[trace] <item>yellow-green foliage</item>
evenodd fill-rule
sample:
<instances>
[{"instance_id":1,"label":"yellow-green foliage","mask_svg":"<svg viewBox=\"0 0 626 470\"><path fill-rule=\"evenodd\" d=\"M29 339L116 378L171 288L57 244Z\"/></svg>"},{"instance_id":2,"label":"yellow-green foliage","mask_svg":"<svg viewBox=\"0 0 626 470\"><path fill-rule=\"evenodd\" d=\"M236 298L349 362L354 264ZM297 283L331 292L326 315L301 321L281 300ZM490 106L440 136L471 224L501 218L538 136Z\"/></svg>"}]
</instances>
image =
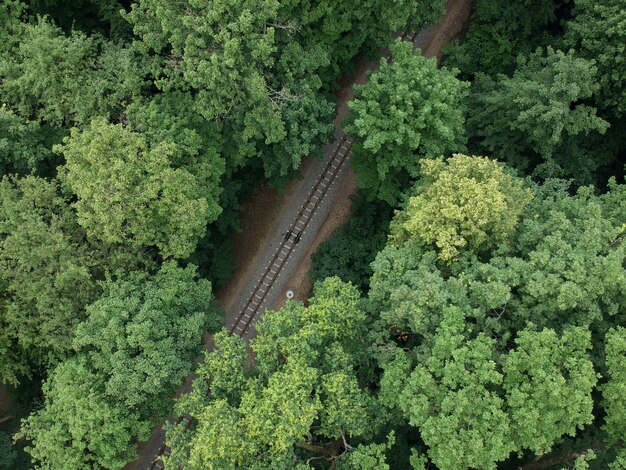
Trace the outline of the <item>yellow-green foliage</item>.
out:
<instances>
[{"instance_id":1,"label":"yellow-green foliage","mask_svg":"<svg viewBox=\"0 0 626 470\"><path fill-rule=\"evenodd\" d=\"M422 161L422 182L418 188L418 194L410 199L408 209L409 215L403 227L412 235L429 244L435 244L439 251L439 256L442 260L450 261L456 257L461 249L466 247L476 251L485 251L500 243L505 242L514 230L524 208L532 198L531 190L524 188L522 181L507 173L499 163L488 158L456 154L446 162L443 158Z\"/></svg>"}]
</instances>

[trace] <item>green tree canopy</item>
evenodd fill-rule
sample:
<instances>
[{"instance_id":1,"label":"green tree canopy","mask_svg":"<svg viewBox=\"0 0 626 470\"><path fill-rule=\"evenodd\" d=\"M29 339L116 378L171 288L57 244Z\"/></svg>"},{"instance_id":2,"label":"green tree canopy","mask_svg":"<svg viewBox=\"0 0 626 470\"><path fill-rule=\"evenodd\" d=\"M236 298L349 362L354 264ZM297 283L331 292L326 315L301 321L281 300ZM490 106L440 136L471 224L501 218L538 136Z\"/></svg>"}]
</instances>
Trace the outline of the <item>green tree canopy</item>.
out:
<instances>
[{"instance_id":1,"label":"green tree canopy","mask_svg":"<svg viewBox=\"0 0 626 470\"><path fill-rule=\"evenodd\" d=\"M24 420L22 428L16 437L29 439L32 443L25 449L42 468L53 468L61 470L86 470L95 468L120 469L128 462L136 457L135 445L132 441L133 436L143 440L150 436L150 422L141 421L136 411L131 411L122 403L107 397L104 392L105 377L92 371L84 362L77 358L73 358L54 368L43 388L45 399L44 407Z\"/></svg>"},{"instance_id":2,"label":"green tree canopy","mask_svg":"<svg viewBox=\"0 0 626 470\"><path fill-rule=\"evenodd\" d=\"M95 257L84 242L84 236L66 199L60 192L57 183L34 177L20 179L5 177L0 182L0 276L3 292L2 326L3 336L14 339L6 349L12 350L11 355L23 354L41 364L54 363L66 356L71 346L70 342L77 324L85 317L84 307L96 297L100 289L96 286L93 266ZM13 362L3 357L1 381L15 381L16 377L11 371Z\"/></svg>"},{"instance_id":3,"label":"green tree canopy","mask_svg":"<svg viewBox=\"0 0 626 470\"><path fill-rule=\"evenodd\" d=\"M311 255L312 267L309 275L313 283L335 276L360 288L362 292L366 292L369 286L369 280L372 274L370 264L374 259L377 253L385 246L391 213L389 206L381 201L369 201L362 193L353 198L351 208L352 216L346 226L337 229L329 239L322 242L316 251Z\"/></svg>"},{"instance_id":4,"label":"green tree canopy","mask_svg":"<svg viewBox=\"0 0 626 470\"><path fill-rule=\"evenodd\" d=\"M121 279L104 283L102 297L87 307L87 319L78 326L73 343L75 350L86 358L94 371L106 378L105 390L107 396L116 403L123 403L127 408L141 411L141 416L148 419L163 415L172 394L190 368L202 341L204 331L215 330L219 322L218 312L212 298L211 284L206 280L197 278L195 267L191 265L184 269L177 267L175 261L165 263L157 274L152 277L143 272L134 272Z\"/></svg>"},{"instance_id":5,"label":"green tree canopy","mask_svg":"<svg viewBox=\"0 0 626 470\"><path fill-rule=\"evenodd\" d=\"M226 139L229 165L234 168L244 164L249 157L260 156L263 162L266 176L270 178L284 177L299 167L301 157L310 153L322 142L330 137L330 119L333 108L317 91L322 84L316 75L297 73L297 79L276 74L278 50L276 39L278 24L274 24L279 6L276 0L252 1L210 1L201 5L193 2L174 3L162 0L149 0L134 5L128 17L145 47L161 55L163 62L156 84L164 90L194 90L194 108L208 120L219 120L223 134Z\"/></svg>"},{"instance_id":6,"label":"green tree canopy","mask_svg":"<svg viewBox=\"0 0 626 470\"><path fill-rule=\"evenodd\" d=\"M371 199L378 198L390 204L396 203L401 192L406 189L409 180L419 176L420 159L437 157L452 151L463 151L465 146L464 123L464 100L467 94L468 84L457 79L455 70L438 69L434 58L424 58L419 50L414 50L412 44L398 40L389 47L393 60L381 59L380 70L371 73L367 84L355 86L355 96L349 104L351 113L345 131L356 137L357 141L353 147L353 164L360 187L365 190Z\"/></svg>"},{"instance_id":7,"label":"green tree canopy","mask_svg":"<svg viewBox=\"0 0 626 470\"><path fill-rule=\"evenodd\" d=\"M469 246L448 263L441 260L436 246L408 232L406 225L417 212L411 202L395 218L387 245L374 262L367 309L380 316L383 341L377 355L384 372L381 382L381 400L390 407L390 413L403 413L393 423L407 422L418 429L427 449L417 446L416 451L425 452L440 469L495 468L498 462L508 461L514 465L557 451L565 452L563 463L579 453L581 444L562 445L567 436L587 435L593 449L605 449L619 441L621 417L619 394L619 334L608 334L606 362L602 353L606 330L625 319L624 232L624 187L611 182L610 191L598 197L592 188L582 188L573 194L567 183L552 180L542 185L528 185L534 195L518 213L505 243L494 243L488 257ZM612 378L602 387L608 416L605 427L610 439L597 427L604 415L595 400L597 376L594 365L603 373L607 367ZM463 194L462 190L450 189L447 194ZM451 223L466 216L461 210ZM521 185L521 180L511 177L513 183Z\"/></svg>"},{"instance_id":8,"label":"green tree canopy","mask_svg":"<svg viewBox=\"0 0 626 470\"><path fill-rule=\"evenodd\" d=\"M551 30L547 26L551 26L558 22L557 10L561 5L551 0L520 0L513 2L498 0L476 0L473 4L473 9L467 33L463 39L454 41L445 47L445 61L447 65L459 68L463 77L471 78L478 72L490 75L501 73L511 74L515 70L517 55L528 54L538 47L552 41Z\"/></svg>"},{"instance_id":9,"label":"green tree canopy","mask_svg":"<svg viewBox=\"0 0 626 470\"><path fill-rule=\"evenodd\" d=\"M469 339L471 328L465 324L461 309L453 307L446 310L430 348L417 348L408 355L399 348L394 359L387 365L381 383L382 401L391 407L399 407L412 425L419 429L421 437L428 447L428 455L438 467L447 470L473 468L495 469L497 462L505 460L513 452L529 449L539 455L550 450L563 434L574 435L577 429L591 423L593 402L591 394L596 381L594 369L586 351L590 348L590 334L583 329L569 331L559 338L553 330L533 331L524 329L516 339L517 347L506 354L499 352L496 341L481 333Z\"/></svg>"},{"instance_id":10,"label":"green tree canopy","mask_svg":"<svg viewBox=\"0 0 626 470\"><path fill-rule=\"evenodd\" d=\"M131 48L107 41L98 36L88 36L75 30L68 36L44 17L36 23L23 24L18 43L4 59L0 59L0 98L24 117L35 120L45 121L53 125L86 124L92 119L98 117L118 119L125 105L140 96L145 85L144 76L147 72L146 60Z\"/></svg>"},{"instance_id":11,"label":"green tree canopy","mask_svg":"<svg viewBox=\"0 0 626 470\"><path fill-rule=\"evenodd\" d=\"M368 371L363 368L368 357L364 341L367 331L364 313L358 306L359 295L356 288L334 277L316 285L314 295L308 307L291 302L278 312L267 312L258 326L258 335L251 343L255 356L256 367L249 364L243 340L222 333L215 336L215 351L207 354L205 362L199 366L193 392L180 400L179 412L191 414L197 421L187 434L179 426L167 434L172 448L171 465L183 465L187 468L311 468L305 463L310 456L340 461L350 439L375 433L377 420L373 396L361 385Z\"/></svg>"},{"instance_id":12,"label":"green tree canopy","mask_svg":"<svg viewBox=\"0 0 626 470\"><path fill-rule=\"evenodd\" d=\"M565 41L571 47L575 48L580 55L595 62L599 71L597 79L600 85L600 92L598 100L602 107L610 111L617 116L622 116L626 111L626 77L623 72L626 67L626 58L624 52L624 43L626 43L626 10L621 0L606 0L602 2L596 2L592 0L576 0L573 11L573 18L565 23Z\"/></svg>"},{"instance_id":13,"label":"green tree canopy","mask_svg":"<svg viewBox=\"0 0 626 470\"><path fill-rule=\"evenodd\" d=\"M18 436L30 440L32 445L26 449L43 468L76 469L100 468L120 469L136 457L136 441L148 439L155 423L166 416L174 392L192 368L192 361L200 348L205 331L216 328L218 319L209 281L198 279L193 266L181 269L172 261L165 263L157 275L150 277L142 272L133 272L123 279L105 281L103 296L87 307L88 318L77 327L73 343L77 355L56 366L43 388L45 405L25 420Z\"/></svg>"},{"instance_id":14,"label":"green tree canopy","mask_svg":"<svg viewBox=\"0 0 626 470\"><path fill-rule=\"evenodd\" d=\"M411 236L437 247L441 259L449 261L458 256L460 250L467 249L479 254L486 252L507 241L515 231L521 214L532 197L531 191L525 188L522 182L506 172L502 165L485 157L473 157L457 154L446 161L440 159L423 161L421 171L422 177L417 185L416 195L409 199L406 221L402 226Z\"/></svg>"},{"instance_id":15,"label":"green tree canopy","mask_svg":"<svg viewBox=\"0 0 626 470\"><path fill-rule=\"evenodd\" d=\"M603 402L606 413L605 423L605 429L608 434L610 443L624 443L626 439L626 403L624 399L626 395L626 328L622 327L618 327L609 331L606 336L606 364L608 371L608 380L602 389L604 404ZM626 455L624 457L626 461Z\"/></svg>"},{"instance_id":16,"label":"green tree canopy","mask_svg":"<svg viewBox=\"0 0 626 470\"><path fill-rule=\"evenodd\" d=\"M3 105L0 109L0 176L10 173L23 174L35 172L40 164L53 155L46 145L46 137L39 123L21 119Z\"/></svg>"},{"instance_id":17,"label":"green tree canopy","mask_svg":"<svg viewBox=\"0 0 626 470\"><path fill-rule=\"evenodd\" d=\"M185 258L192 253L198 240L204 233L208 222L215 220L220 211L217 201L207 199L193 174L183 168L174 168L171 163L177 151L175 143L163 142L149 147L145 137L119 125L112 125L97 119L85 131L72 130L72 134L57 151L62 152L68 162L63 168L63 179L79 200L75 204L79 222L91 238L110 243L124 243L137 248L145 246L157 246L165 257Z\"/></svg>"},{"instance_id":18,"label":"green tree canopy","mask_svg":"<svg viewBox=\"0 0 626 470\"><path fill-rule=\"evenodd\" d=\"M540 177L570 177L583 184L592 183L597 168L610 162L602 152L594 152L595 147L588 142L598 143L599 135L604 134L610 125L598 116L595 108L585 103L599 88L597 80L597 69L592 62L576 57L572 51L566 53L548 48L546 52L538 50L527 58L520 57L517 69L511 78L501 74L495 79L482 75L477 76L470 102L470 110L467 124L470 141L482 151L508 162L514 167Z\"/></svg>"}]
</instances>

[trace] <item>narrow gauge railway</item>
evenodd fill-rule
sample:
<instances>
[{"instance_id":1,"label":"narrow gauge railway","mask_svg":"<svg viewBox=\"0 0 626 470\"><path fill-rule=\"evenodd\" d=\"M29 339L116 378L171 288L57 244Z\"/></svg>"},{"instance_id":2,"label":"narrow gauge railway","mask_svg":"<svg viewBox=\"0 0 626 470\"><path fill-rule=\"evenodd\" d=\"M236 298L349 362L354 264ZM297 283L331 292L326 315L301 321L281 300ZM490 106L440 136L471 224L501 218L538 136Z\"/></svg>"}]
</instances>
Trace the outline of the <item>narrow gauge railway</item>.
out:
<instances>
[{"instance_id":1,"label":"narrow gauge railway","mask_svg":"<svg viewBox=\"0 0 626 470\"><path fill-rule=\"evenodd\" d=\"M350 154L353 139L342 132L334 145L335 147L309 193L307 199L290 225L287 232L278 246L269 264L240 310L236 320L230 327L230 334L243 336L247 333L255 319L262 310L268 294L281 274L282 269L295 249L300 237L307 229L314 213L324 199L329 189L334 182L340 170L346 163Z\"/></svg>"}]
</instances>

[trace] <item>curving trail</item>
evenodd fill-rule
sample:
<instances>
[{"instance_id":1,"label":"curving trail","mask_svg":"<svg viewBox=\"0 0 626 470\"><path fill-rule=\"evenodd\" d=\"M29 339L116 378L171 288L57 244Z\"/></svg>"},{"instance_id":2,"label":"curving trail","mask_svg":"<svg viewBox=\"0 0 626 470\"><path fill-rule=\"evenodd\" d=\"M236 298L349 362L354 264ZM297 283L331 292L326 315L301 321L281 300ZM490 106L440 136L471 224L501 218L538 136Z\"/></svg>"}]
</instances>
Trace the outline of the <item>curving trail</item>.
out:
<instances>
[{"instance_id":1,"label":"curving trail","mask_svg":"<svg viewBox=\"0 0 626 470\"><path fill-rule=\"evenodd\" d=\"M242 286L234 293L239 302L233 302L225 316L224 322L231 335L239 335L246 339L252 338L255 333L254 326L265 310L272 308L280 302L289 280L310 250L317 235L336 203L348 203L337 199L341 188L351 170L348 164L351 154L352 138L344 134L339 125L340 121L347 115L347 104L353 93L352 86L356 83L363 83L366 78L366 71L378 69L378 61L361 64L358 73L348 82L342 84L342 89L338 95L335 143L324 147L324 159L310 165L303 181L291 197L289 208L283 213L268 242L254 259L255 269ZM400 35L402 39L412 42L415 46L422 48L424 55L437 56L445 43L462 33L469 17L472 0L449 0L446 4L446 13L438 25L430 27L419 33L411 32ZM160 457L169 454L165 442L165 434L161 425L150 440L140 446L140 458L126 466L126 470L150 470L163 469L164 465ZM187 428L192 425L192 417L186 416L175 419L177 423L184 421ZM187 384L179 390L179 394L189 392L191 377L187 377Z\"/></svg>"}]
</instances>

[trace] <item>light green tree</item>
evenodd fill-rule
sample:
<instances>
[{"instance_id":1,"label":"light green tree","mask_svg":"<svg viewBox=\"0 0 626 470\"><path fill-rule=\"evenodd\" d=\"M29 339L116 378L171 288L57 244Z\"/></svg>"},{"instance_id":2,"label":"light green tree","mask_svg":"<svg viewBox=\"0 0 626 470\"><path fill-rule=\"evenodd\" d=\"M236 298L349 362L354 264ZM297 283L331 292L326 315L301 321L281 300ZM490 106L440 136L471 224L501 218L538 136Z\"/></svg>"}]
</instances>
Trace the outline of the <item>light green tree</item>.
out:
<instances>
[{"instance_id":1,"label":"light green tree","mask_svg":"<svg viewBox=\"0 0 626 470\"><path fill-rule=\"evenodd\" d=\"M457 154L446 161L442 159L422 161L422 177L417 186L417 194L409 199L406 220L403 227L410 235L436 247L442 260L451 261L464 249L470 250L476 253L485 253L508 241L515 230L525 207L532 198L532 194L521 181L507 173L502 165L485 157L473 157Z\"/></svg>"},{"instance_id":2,"label":"light green tree","mask_svg":"<svg viewBox=\"0 0 626 470\"><path fill-rule=\"evenodd\" d=\"M122 126L109 124L101 120L94 120L90 127L82 131L74 129L64 145L55 148L66 157L66 163L62 170L62 179L78 198L75 204L79 223L87 232L90 238L109 243L122 243L135 247L157 246L164 257L184 258L191 254L199 237L205 233L207 223L214 220L221 211L215 200L208 201L193 174L183 168L174 168L171 163L177 150L174 144L167 142L149 146L145 137Z\"/></svg>"},{"instance_id":3,"label":"light green tree","mask_svg":"<svg viewBox=\"0 0 626 470\"><path fill-rule=\"evenodd\" d=\"M255 367L249 364L243 340L220 334L215 336L215 351L207 354L205 362L199 366L193 392L179 402L179 412L191 414L197 421L190 433L184 433L181 426L171 429L167 437L172 449L169 465L182 465L188 468L309 468L306 463L311 457L339 462L351 448L349 441L358 436L368 436L376 433L380 419L376 414L375 399L361 383L368 378L365 366L371 358L364 343L367 333L365 313L358 307L359 295L356 288L334 277L316 285L314 295L308 307L291 302L278 312L266 312L258 326L258 335L251 343L255 356Z\"/></svg>"},{"instance_id":4,"label":"light green tree","mask_svg":"<svg viewBox=\"0 0 626 470\"><path fill-rule=\"evenodd\" d=\"M587 352L591 347L591 336L589 331L582 328L566 330L560 338L554 330L545 329L541 331L523 330L515 338L516 348L508 353L503 364L504 381L503 386L506 392L506 403L514 426L511 439L520 448L531 449L537 456L549 452L557 440L564 435L574 436L577 431L593 421L593 399L590 392L596 384L597 378Z\"/></svg>"},{"instance_id":5,"label":"light green tree","mask_svg":"<svg viewBox=\"0 0 626 470\"><path fill-rule=\"evenodd\" d=\"M606 336L606 365L608 372L608 382L602 386L603 404L606 412L605 425L605 429L608 435L610 443L624 443L626 439L626 403L624 399L626 395L626 329L622 327L617 327L609 331ZM626 455L622 455L624 461L626 461Z\"/></svg>"},{"instance_id":6,"label":"light green tree","mask_svg":"<svg viewBox=\"0 0 626 470\"><path fill-rule=\"evenodd\" d=\"M13 338L4 349L12 357L24 355L36 363L44 365L57 362L68 354L72 336L77 325L85 316L84 307L96 298L99 292L93 267L97 255L89 250L75 216L69 207L69 201L61 194L57 183L34 177L27 177L22 179L5 177L0 182L0 278L2 282L3 302L1 317L3 338ZM15 382L16 376L11 372L13 360L2 358L2 381L9 380ZM21 364L17 370L24 370Z\"/></svg>"},{"instance_id":7,"label":"light green tree","mask_svg":"<svg viewBox=\"0 0 626 470\"><path fill-rule=\"evenodd\" d=\"M367 191L371 198L379 198L393 205L402 191L406 189L409 181L420 176L420 160L424 158L434 158L453 151L463 151L465 146L464 121L464 101L467 95L469 84L456 79L456 71L444 68L438 69L434 58L424 58L419 50L414 50L412 44L398 40L389 47L393 61L382 58L379 71L371 73L367 84L355 86L355 96L349 104L351 114L345 128L347 133L356 137L357 141L353 147L353 165L361 188Z\"/></svg>"},{"instance_id":8,"label":"light green tree","mask_svg":"<svg viewBox=\"0 0 626 470\"><path fill-rule=\"evenodd\" d=\"M421 437L427 445L429 458L439 467L446 470L472 468L494 469L513 452L529 449L538 455L548 452L561 436L571 435L593 421L593 403L592 394L597 378L587 352L591 345L589 332L583 329L568 330L559 338L553 330L522 330L516 339L517 347L508 353L500 352L496 341L481 333L471 338L471 327L464 322L462 309L447 308L430 349L417 348L410 354L398 349L395 357L386 365L381 384L382 402L402 410L411 425L419 429Z\"/></svg>"},{"instance_id":9,"label":"light green tree","mask_svg":"<svg viewBox=\"0 0 626 470\"><path fill-rule=\"evenodd\" d=\"M31 441L26 450L41 468L53 468L61 470L120 469L128 462L136 458L136 450L132 438L148 439L151 427L149 422L140 420L138 413L131 411L122 403L111 399L104 394L105 378L97 373L92 372L84 362L77 358L72 358L53 369L43 388L45 399L44 407L23 420L22 429L17 433L16 438L25 438Z\"/></svg>"}]
</instances>

